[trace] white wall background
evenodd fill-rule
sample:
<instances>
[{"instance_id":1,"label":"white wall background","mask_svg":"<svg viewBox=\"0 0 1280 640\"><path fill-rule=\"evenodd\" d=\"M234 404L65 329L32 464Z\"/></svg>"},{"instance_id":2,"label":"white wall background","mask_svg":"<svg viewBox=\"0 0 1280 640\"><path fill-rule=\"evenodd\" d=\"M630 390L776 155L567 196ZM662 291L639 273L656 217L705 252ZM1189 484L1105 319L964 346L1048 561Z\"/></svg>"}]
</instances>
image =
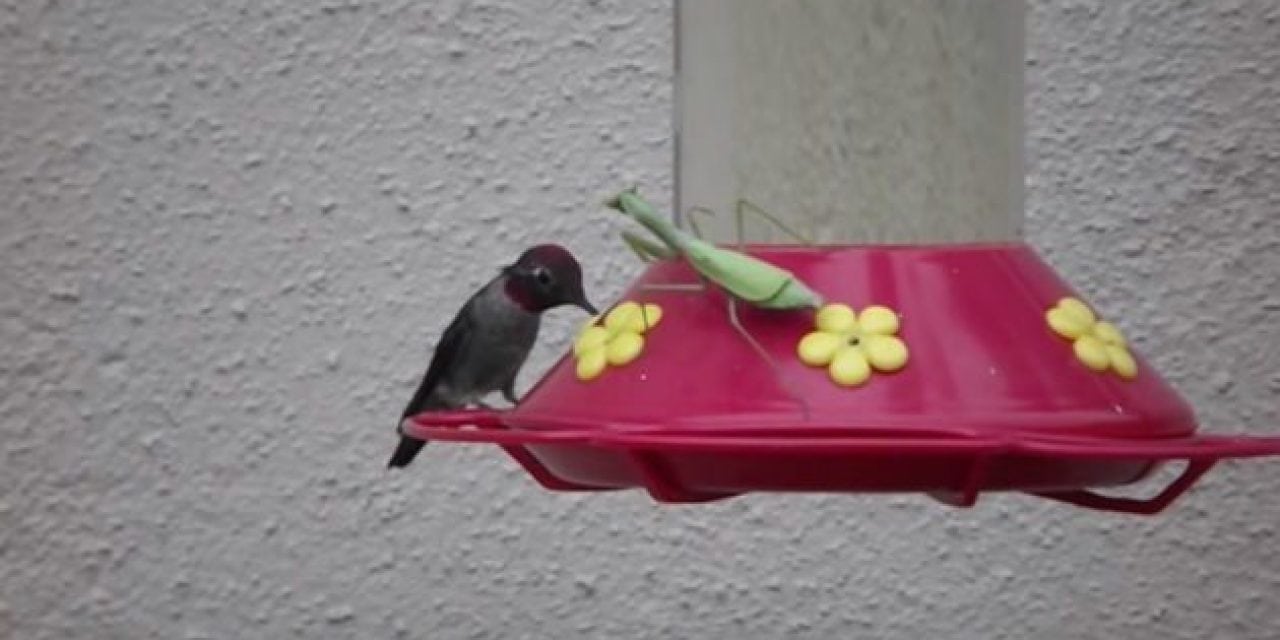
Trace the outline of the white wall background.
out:
<instances>
[{"instance_id":1,"label":"white wall background","mask_svg":"<svg viewBox=\"0 0 1280 640\"><path fill-rule=\"evenodd\" d=\"M384 473L394 421L442 327L461 297L527 243L558 238L585 258L593 295L604 301L635 271L614 237L614 221L596 205L601 194L636 180L669 202L670 11L667 2L228 2L13 0L0 3L0 638L547 638L551 637L1274 638L1280 585L1280 462L1236 463L1216 470L1168 515L1150 520L1097 515L1015 496L988 497L973 511L948 510L921 497L750 497L697 508L655 506L641 492L589 497L543 493L495 449L435 446L407 473ZM1266 0L1198 2L1036 2L1029 16L1029 238L1132 335L1213 427L1280 432L1280 4ZM557 312L524 384L564 349L575 313Z\"/></svg>"}]
</instances>

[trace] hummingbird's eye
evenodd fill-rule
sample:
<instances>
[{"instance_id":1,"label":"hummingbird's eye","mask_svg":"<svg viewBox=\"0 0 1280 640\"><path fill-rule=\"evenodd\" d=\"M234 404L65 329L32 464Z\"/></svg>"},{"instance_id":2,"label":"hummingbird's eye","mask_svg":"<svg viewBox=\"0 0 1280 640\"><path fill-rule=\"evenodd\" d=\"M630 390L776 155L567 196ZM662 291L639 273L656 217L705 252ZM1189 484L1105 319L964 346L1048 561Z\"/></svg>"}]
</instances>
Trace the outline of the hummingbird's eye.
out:
<instances>
[{"instance_id":1,"label":"hummingbird's eye","mask_svg":"<svg viewBox=\"0 0 1280 640\"><path fill-rule=\"evenodd\" d=\"M533 275L536 281L541 285L545 286L550 285L552 281L552 277L550 273L546 268L538 267L533 270Z\"/></svg>"}]
</instances>

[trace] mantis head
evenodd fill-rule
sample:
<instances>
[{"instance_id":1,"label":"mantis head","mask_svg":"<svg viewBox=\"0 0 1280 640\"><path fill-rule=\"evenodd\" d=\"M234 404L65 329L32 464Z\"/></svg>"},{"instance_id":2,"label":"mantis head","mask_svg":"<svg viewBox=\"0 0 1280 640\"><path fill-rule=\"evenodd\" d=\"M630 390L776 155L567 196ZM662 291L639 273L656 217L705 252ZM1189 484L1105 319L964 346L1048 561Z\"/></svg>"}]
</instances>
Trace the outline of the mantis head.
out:
<instances>
[{"instance_id":1,"label":"mantis head","mask_svg":"<svg viewBox=\"0 0 1280 640\"><path fill-rule=\"evenodd\" d=\"M604 206L618 211L624 213L629 213L623 205L623 200L625 196L638 197L638 187L633 186L604 201Z\"/></svg>"}]
</instances>

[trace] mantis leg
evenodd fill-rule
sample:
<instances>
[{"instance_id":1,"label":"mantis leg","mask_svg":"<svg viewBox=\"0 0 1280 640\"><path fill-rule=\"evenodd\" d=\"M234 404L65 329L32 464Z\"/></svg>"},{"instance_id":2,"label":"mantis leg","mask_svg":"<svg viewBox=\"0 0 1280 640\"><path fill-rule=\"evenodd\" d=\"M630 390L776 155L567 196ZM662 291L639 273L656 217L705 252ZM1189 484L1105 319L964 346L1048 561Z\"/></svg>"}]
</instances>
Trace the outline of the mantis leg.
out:
<instances>
[{"instance_id":1,"label":"mantis leg","mask_svg":"<svg viewBox=\"0 0 1280 640\"><path fill-rule=\"evenodd\" d=\"M675 250L628 232L622 232L623 239L634 252L644 261L675 259L679 255ZM673 291L691 293L700 293L708 290L705 280L700 276L698 283L655 283L642 285L640 288L644 290Z\"/></svg>"},{"instance_id":2,"label":"mantis leg","mask_svg":"<svg viewBox=\"0 0 1280 640\"><path fill-rule=\"evenodd\" d=\"M745 199L738 199L735 210L735 218L739 249L743 248L745 233L744 222L746 213L751 212L769 222L802 244L809 245L813 244L812 240L799 233L784 223L778 218L757 205Z\"/></svg>"},{"instance_id":3,"label":"mantis leg","mask_svg":"<svg viewBox=\"0 0 1280 640\"><path fill-rule=\"evenodd\" d=\"M804 400L786 380L773 358L767 352L742 325L737 312L737 299L727 295L729 320L734 329L743 337L772 370L776 381L784 389L788 395L800 405L805 421L810 420L810 411L808 403Z\"/></svg>"},{"instance_id":4,"label":"mantis leg","mask_svg":"<svg viewBox=\"0 0 1280 640\"><path fill-rule=\"evenodd\" d=\"M709 208L701 206L695 206L687 210L686 216L691 232L699 239L705 239L701 232L699 224L693 214L702 214L710 216L714 216L715 212Z\"/></svg>"},{"instance_id":5,"label":"mantis leg","mask_svg":"<svg viewBox=\"0 0 1280 640\"><path fill-rule=\"evenodd\" d=\"M621 235L624 241L633 252L644 262L651 262L655 260L664 260L676 257L676 252L668 247L659 244L630 232L623 231Z\"/></svg>"},{"instance_id":6,"label":"mantis leg","mask_svg":"<svg viewBox=\"0 0 1280 640\"><path fill-rule=\"evenodd\" d=\"M624 230L621 234L628 247L634 252L645 262L651 262L655 260L667 260L679 258L679 252L672 248L655 242ZM656 283L643 285L639 288L645 290L672 291L691 293L701 293L707 290L706 278L699 274L699 283ZM697 228L696 223L690 221L696 233Z\"/></svg>"}]
</instances>

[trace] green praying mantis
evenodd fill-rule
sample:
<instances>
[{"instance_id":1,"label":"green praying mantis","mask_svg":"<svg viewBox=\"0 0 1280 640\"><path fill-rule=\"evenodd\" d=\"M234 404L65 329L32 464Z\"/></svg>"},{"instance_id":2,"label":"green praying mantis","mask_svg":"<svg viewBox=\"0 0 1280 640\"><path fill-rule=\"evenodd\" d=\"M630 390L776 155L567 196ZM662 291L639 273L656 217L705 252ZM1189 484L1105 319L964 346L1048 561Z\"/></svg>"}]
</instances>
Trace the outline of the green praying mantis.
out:
<instances>
[{"instance_id":1,"label":"green praying mantis","mask_svg":"<svg viewBox=\"0 0 1280 640\"><path fill-rule=\"evenodd\" d=\"M680 229L662 216L632 188L606 201L606 206L628 215L650 231L661 243L624 231L621 236L631 249L645 261L683 259L698 273L702 282L695 284L649 284L644 288L665 290L704 291L707 281L727 292L729 321L734 328L773 370L780 383L801 406L807 419L809 406L784 381L776 364L763 347L743 326L738 316L737 303L742 302L759 308L773 310L794 310L817 309L823 304L822 297L789 271L743 252L717 246ZM736 210L740 249L743 217L746 211L751 210L765 217L784 231L802 241L808 242L763 210L741 199ZM697 207L689 212L714 213L707 209ZM691 218L691 226L696 233L698 228Z\"/></svg>"}]
</instances>

